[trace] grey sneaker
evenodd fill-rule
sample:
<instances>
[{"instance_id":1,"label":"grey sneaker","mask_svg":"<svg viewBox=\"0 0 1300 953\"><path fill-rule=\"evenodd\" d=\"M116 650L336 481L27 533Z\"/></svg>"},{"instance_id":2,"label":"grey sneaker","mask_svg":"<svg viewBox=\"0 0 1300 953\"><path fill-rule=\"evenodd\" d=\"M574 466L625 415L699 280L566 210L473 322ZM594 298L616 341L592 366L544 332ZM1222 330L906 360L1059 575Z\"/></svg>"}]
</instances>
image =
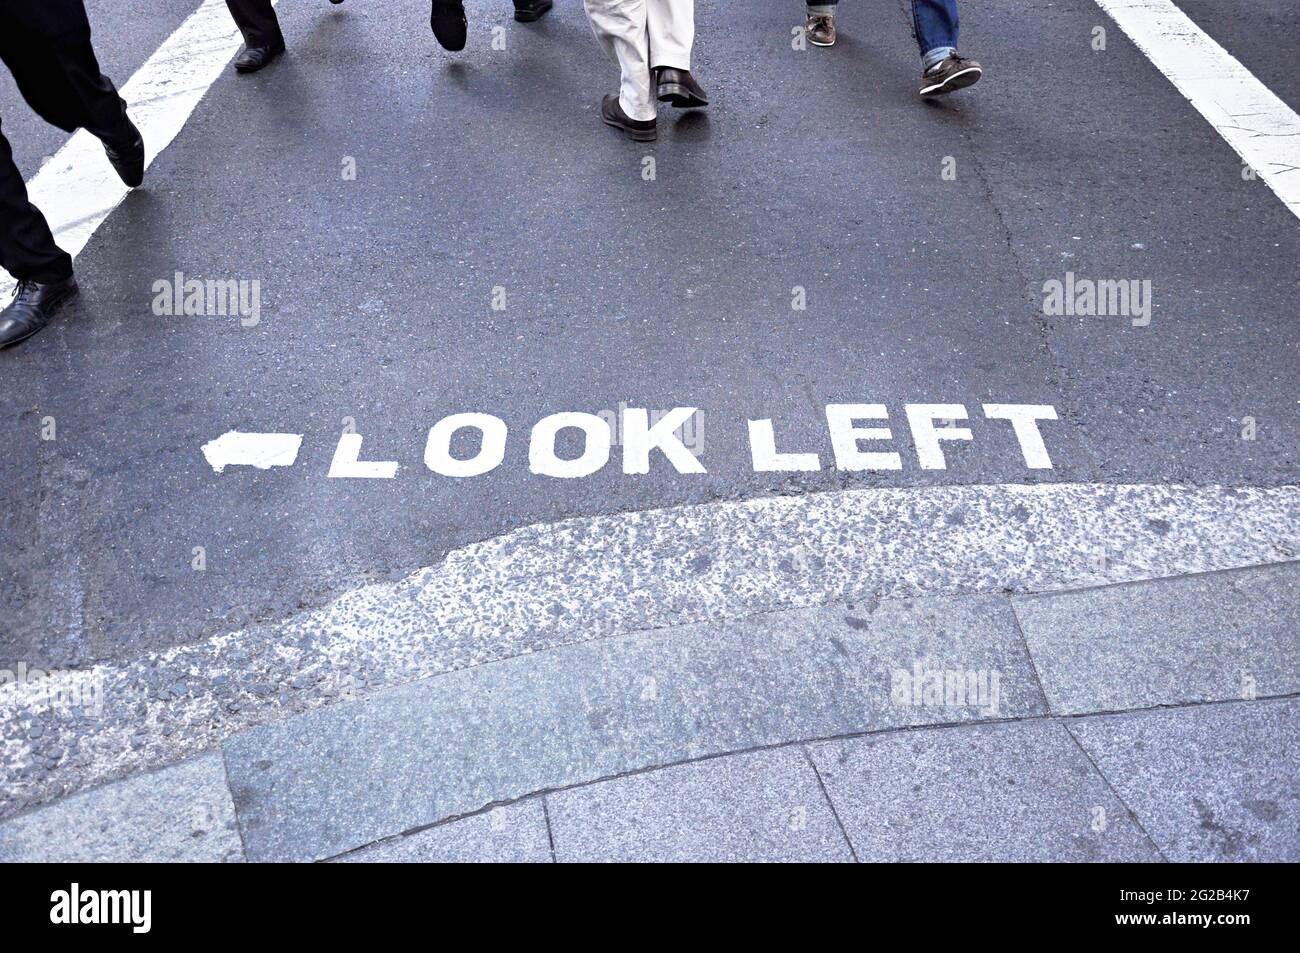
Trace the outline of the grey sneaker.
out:
<instances>
[{"instance_id":1,"label":"grey sneaker","mask_svg":"<svg viewBox=\"0 0 1300 953\"><path fill-rule=\"evenodd\" d=\"M808 14L805 29L809 41L814 45L824 47L834 46L836 40L836 31L835 16L830 14Z\"/></svg>"},{"instance_id":2,"label":"grey sneaker","mask_svg":"<svg viewBox=\"0 0 1300 953\"><path fill-rule=\"evenodd\" d=\"M923 73L919 91L921 96L928 97L946 94L973 85L981 78L982 72L980 64L974 60L966 59L954 53L930 70Z\"/></svg>"}]
</instances>

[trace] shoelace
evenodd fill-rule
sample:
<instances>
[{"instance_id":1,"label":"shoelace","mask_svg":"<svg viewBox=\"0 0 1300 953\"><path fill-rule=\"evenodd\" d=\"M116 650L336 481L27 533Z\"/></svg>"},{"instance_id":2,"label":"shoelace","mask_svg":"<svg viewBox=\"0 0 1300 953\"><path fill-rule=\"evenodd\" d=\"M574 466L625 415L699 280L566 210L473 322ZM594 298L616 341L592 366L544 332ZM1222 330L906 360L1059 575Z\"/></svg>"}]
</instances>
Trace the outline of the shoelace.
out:
<instances>
[{"instance_id":1,"label":"shoelace","mask_svg":"<svg viewBox=\"0 0 1300 953\"><path fill-rule=\"evenodd\" d=\"M28 280L20 280L17 284L11 301L11 305L20 301L27 301L36 297L38 284L36 282Z\"/></svg>"}]
</instances>

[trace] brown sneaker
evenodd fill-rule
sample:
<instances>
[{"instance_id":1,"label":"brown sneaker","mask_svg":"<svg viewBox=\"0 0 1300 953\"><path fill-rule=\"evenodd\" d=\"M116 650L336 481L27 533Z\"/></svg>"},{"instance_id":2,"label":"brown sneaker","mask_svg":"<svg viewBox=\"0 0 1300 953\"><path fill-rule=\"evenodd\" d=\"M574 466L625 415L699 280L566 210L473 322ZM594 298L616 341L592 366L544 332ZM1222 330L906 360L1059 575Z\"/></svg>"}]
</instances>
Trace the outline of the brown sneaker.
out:
<instances>
[{"instance_id":1,"label":"brown sneaker","mask_svg":"<svg viewBox=\"0 0 1300 953\"><path fill-rule=\"evenodd\" d=\"M972 85L980 79L982 72L979 62L963 58L954 53L931 70L923 73L919 91L921 96L928 97L946 94Z\"/></svg>"},{"instance_id":2,"label":"brown sneaker","mask_svg":"<svg viewBox=\"0 0 1300 953\"><path fill-rule=\"evenodd\" d=\"M836 41L836 31L835 16L830 14L808 14L805 27L806 36L811 43L816 46L826 47L833 46Z\"/></svg>"}]
</instances>

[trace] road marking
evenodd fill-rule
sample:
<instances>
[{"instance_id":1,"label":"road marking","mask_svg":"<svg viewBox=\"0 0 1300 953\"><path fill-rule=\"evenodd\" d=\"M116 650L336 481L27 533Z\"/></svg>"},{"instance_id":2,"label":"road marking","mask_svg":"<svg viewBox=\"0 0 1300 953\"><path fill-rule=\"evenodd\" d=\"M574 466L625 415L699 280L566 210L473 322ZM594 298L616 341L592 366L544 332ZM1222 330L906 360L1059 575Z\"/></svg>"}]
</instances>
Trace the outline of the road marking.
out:
<instances>
[{"instance_id":1,"label":"road marking","mask_svg":"<svg viewBox=\"0 0 1300 953\"><path fill-rule=\"evenodd\" d=\"M178 27L120 89L131 116L144 137L147 165L172 142L204 95L243 43L223 0L207 0ZM75 258L109 214L121 203L129 191L109 165L100 141L84 130L78 130L41 168L28 184L30 201L43 211L59 245ZM6 274L0 271L0 300L7 299L16 283Z\"/></svg>"},{"instance_id":2,"label":"road marking","mask_svg":"<svg viewBox=\"0 0 1300 953\"><path fill-rule=\"evenodd\" d=\"M532 426L529 441L529 469L533 474L563 479L582 478L609 466L615 430L601 414L561 412L548 415ZM428 432L424 457L427 469L439 475L463 479L490 473L503 463L510 431L504 420L486 413L462 412L443 417ZM684 440L685 433L701 434L698 408L678 406L652 424L649 410L623 406L619 440L623 448L622 473L647 474L652 452L658 450L679 474L703 474L708 472ZM860 427L862 421L889 422L889 411L885 404L828 404L824 411L836 469L850 472L903 470L902 456L896 451L863 451L861 443L895 440L890 427ZM954 422L972 420L964 404L904 404L903 409L921 469L947 470L942 441L974 441L973 431ZM232 431L202 446L203 453L218 474L228 465L287 466L293 464L302 434L263 434ZM1044 404L983 404L984 419L1009 421L1027 469L1053 469L1038 423L1060 419L1054 407ZM772 420L748 420L754 472L817 471L823 466L818 453L790 453L777 450ZM360 461L363 436L349 431L339 437L328 478L393 479L399 470L398 461ZM451 435L466 428L477 432L480 449L474 458L461 459L451 456ZM583 432L583 453L572 459L557 456L557 435L567 428ZM282 459L275 448L295 439L294 453Z\"/></svg>"},{"instance_id":3,"label":"road marking","mask_svg":"<svg viewBox=\"0 0 1300 953\"><path fill-rule=\"evenodd\" d=\"M302 442L302 435L283 433L253 433L230 431L204 445L201 449L207 461L218 474L228 466L249 466L259 469L293 466Z\"/></svg>"},{"instance_id":4,"label":"road marking","mask_svg":"<svg viewBox=\"0 0 1300 953\"><path fill-rule=\"evenodd\" d=\"M1250 167L1269 185L1292 213L1300 217L1300 117L1170 0L1095 0L1135 44L1176 87Z\"/></svg>"},{"instance_id":5,"label":"road marking","mask_svg":"<svg viewBox=\"0 0 1300 953\"><path fill-rule=\"evenodd\" d=\"M524 528L459 549L402 580L365 586L294 618L76 672L0 685L0 817L71 790L190 756L245 728L370 692L531 652L641 631L835 603L946 594L1053 591L1292 561L1300 554L1300 486L1261 488L1072 484L1037 484L866 489L684 506L582 518ZM103 701L98 717L77 717L49 699L76 696ZM56 765L39 755L59 750ZM75 679L96 679L93 692Z\"/></svg>"}]
</instances>

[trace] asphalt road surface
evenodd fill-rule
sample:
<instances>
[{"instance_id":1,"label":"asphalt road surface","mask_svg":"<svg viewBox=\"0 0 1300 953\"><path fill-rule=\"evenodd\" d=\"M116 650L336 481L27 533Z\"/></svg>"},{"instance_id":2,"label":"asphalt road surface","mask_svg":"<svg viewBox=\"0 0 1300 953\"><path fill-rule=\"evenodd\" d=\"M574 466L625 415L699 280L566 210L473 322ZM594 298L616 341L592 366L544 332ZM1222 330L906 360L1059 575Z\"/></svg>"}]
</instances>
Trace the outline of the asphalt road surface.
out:
<instances>
[{"instance_id":1,"label":"asphalt road surface","mask_svg":"<svg viewBox=\"0 0 1300 953\"><path fill-rule=\"evenodd\" d=\"M1051 482L1276 486L1295 482L1300 238L1296 218L1092 0L990 0L963 8L963 50L986 66L982 84L938 103L919 102L909 17L899 2L845 3L836 48L792 50L798 3L699 4L695 71L714 96L706 113L664 115L658 144L631 145L597 121L598 98L615 84L578 3L564 0L538 25L514 24L507 3L470 2L470 47L449 55L431 40L424 2L284 2L280 11L290 53L255 77L223 72L137 190L108 218L76 261L83 297L42 335L2 355L5 453L0 457L3 662L62 667L122 659L288 616L369 582L398 579L455 549L526 525L664 506L858 487ZM611 465L588 477L563 481L529 472L527 430L547 413L617 413L620 407L699 407L701 474L681 474L659 453L642 476ZM1300 84L1278 37L1300 34L1300 10L1280 0L1243 5L1187 0L1188 15L1295 110ZM194 0L143 0L130 10L98 0L88 4L104 69L122 83L194 9ZM454 480L422 465L428 428L455 412L493 413L510 427L503 464L484 476ZM832 466L827 403L884 403L902 470L848 473ZM1150 282L1150 319L1044 314L1044 284L1067 276ZM156 315L155 285L176 275L259 283L260 317ZM230 430L303 434L293 467L212 469L200 448ZM922 470L904 424L904 404L963 404L974 439L945 443L946 469ZM1054 467L1028 470L1009 425L983 419L981 403L1050 404L1060 417L1040 425ZM66 137L39 123L0 75L0 115L29 178ZM822 454L817 473L755 472L745 421L771 418L781 448ZM341 432L363 434L362 459L399 462L393 480L327 479ZM1108 30L1105 51L1091 48L1095 26Z\"/></svg>"},{"instance_id":2,"label":"asphalt road surface","mask_svg":"<svg viewBox=\"0 0 1300 953\"><path fill-rule=\"evenodd\" d=\"M521 26L504 0L471 0L469 48L449 54L432 41L425 0L282 0L288 55L257 75L237 77L225 9L195 0L88 3L105 73L162 77L135 113L179 130L76 256L82 296L42 333L0 355L0 684L0 747L0 859L1296 859L1300 496L1297 480L1300 267L1300 85L1285 38L1300 34L1295 3L1200 0L990 0L962 5L962 51L984 63L983 82L940 101L920 101L910 15L901 0L845 0L835 48L800 48L801 3L698 1L694 72L713 95L707 112L661 113L659 142L634 145L598 122L598 100L617 83L576 0ZM57 182L73 225L95 222L100 157L34 117L0 74L0 116L26 178ZM638 432L675 408L695 408L689 424L647 453ZM240 308L185 307L191 281L231 287ZM971 698L932 697L930 677L971 688ZM488 430L438 429L465 412Z\"/></svg>"},{"instance_id":3,"label":"asphalt road surface","mask_svg":"<svg viewBox=\"0 0 1300 953\"><path fill-rule=\"evenodd\" d=\"M469 48L447 54L429 36L426 0L283 0L288 55L252 77L228 69L238 43L215 0L88 3L102 65L127 91L154 155L144 186L120 199L95 148L40 123L0 74L0 116L25 175L76 247L81 297L38 336L0 355L0 860L741 860L1299 860L1300 524L1296 423L1300 392L1300 79L1292 66L1300 9L1282 0L986 0L962 5L962 51L986 69L976 88L921 102L910 14L901 0L845 0L833 49L798 43L799 2L698 0L694 71L713 96L707 111L661 112L659 142L633 145L599 122L598 102L617 83L576 0L521 26L505 0L471 0Z\"/></svg>"}]
</instances>

